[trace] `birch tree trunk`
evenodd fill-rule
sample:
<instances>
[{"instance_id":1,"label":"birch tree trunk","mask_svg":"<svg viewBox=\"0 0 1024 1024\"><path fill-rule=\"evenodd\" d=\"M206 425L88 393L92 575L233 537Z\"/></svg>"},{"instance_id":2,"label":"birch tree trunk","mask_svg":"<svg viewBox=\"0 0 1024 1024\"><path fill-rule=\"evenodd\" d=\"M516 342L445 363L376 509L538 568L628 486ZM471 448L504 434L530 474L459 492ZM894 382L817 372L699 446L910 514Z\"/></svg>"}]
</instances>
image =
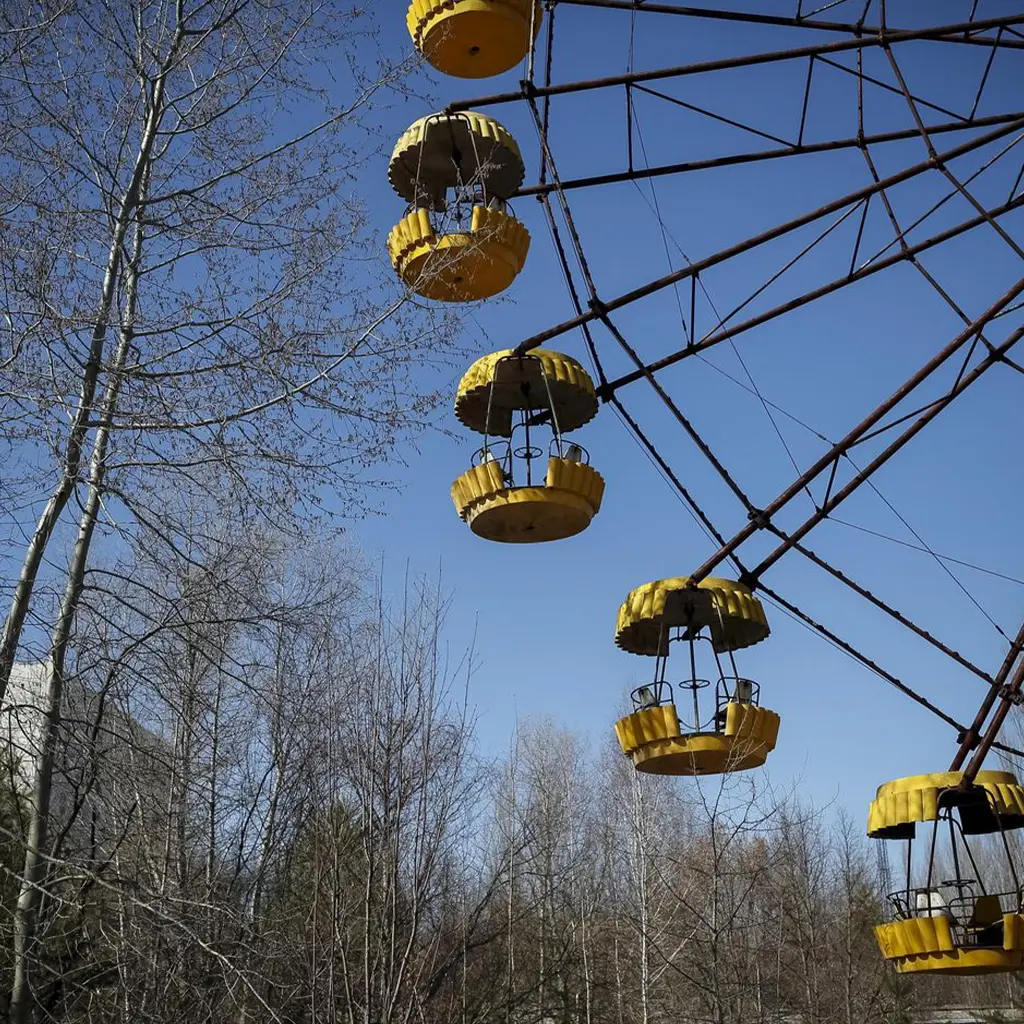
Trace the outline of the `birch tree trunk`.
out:
<instances>
[{"instance_id":1,"label":"birch tree trunk","mask_svg":"<svg viewBox=\"0 0 1024 1024\"><path fill-rule=\"evenodd\" d=\"M30 1024L31 1004L29 971L30 951L46 868L44 859L52 793L55 754L59 732L68 649L81 596L90 551L104 493L111 422L123 380L123 369L131 343L137 308L139 271L145 234L140 219L136 218L125 291L125 305L114 360L100 407L90 458L85 501L68 571L67 584L52 637L48 661L46 706L41 728L21 889L14 922L15 971L9 1012L12 1024ZM145 152L149 150L162 116L163 76L154 88L153 107L147 120ZM145 201L144 184L149 178L148 157L139 156L143 163L139 193L133 200L133 210L140 210ZM0 675L0 688L7 680Z\"/></svg>"}]
</instances>

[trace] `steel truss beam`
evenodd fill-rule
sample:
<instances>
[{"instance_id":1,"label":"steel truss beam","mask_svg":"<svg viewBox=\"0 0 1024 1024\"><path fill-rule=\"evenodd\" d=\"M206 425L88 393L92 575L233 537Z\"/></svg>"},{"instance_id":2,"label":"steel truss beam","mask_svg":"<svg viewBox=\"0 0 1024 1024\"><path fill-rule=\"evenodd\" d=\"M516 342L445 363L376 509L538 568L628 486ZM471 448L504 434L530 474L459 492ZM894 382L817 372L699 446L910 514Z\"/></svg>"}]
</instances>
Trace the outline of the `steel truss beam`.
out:
<instances>
[{"instance_id":1,"label":"steel truss beam","mask_svg":"<svg viewBox=\"0 0 1024 1024\"><path fill-rule=\"evenodd\" d=\"M610 381L600 388L601 397L605 398L620 388L643 378L649 373L656 373L689 357L697 355L723 342L827 295L835 293L896 264L913 259L921 253L944 243L987 223L988 218L998 218L1011 211L1024 207L1024 194L1012 201L990 209L972 218L869 264L853 273L836 279L808 292L802 294L733 326L715 330L702 340Z\"/></svg>"},{"instance_id":2,"label":"steel truss beam","mask_svg":"<svg viewBox=\"0 0 1024 1024\"><path fill-rule=\"evenodd\" d=\"M877 35L881 30L879 26L857 23L847 23L796 17L777 16L740 11L716 10L662 3L650 3L645 0L552 0L556 4L635 12L641 12L685 16L690 18L793 28L798 28L856 35ZM944 41L963 43L979 42L968 35L958 34Z\"/></svg>"},{"instance_id":3,"label":"steel truss beam","mask_svg":"<svg viewBox=\"0 0 1024 1024\"><path fill-rule=\"evenodd\" d=\"M1024 289L1023 277L997 303L975 320L891 396L795 480L763 511L752 517L751 522L691 575L695 582L702 580L722 561L738 549L742 543L759 530L767 527L772 517L824 471L851 449L867 431L972 338ZM926 425L1015 345L1024 335L1023 325L998 346L993 346L987 356L969 373L963 376L952 389L928 407L914 423L795 530L752 571L748 582L752 584L788 550L867 480Z\"/></svg>"},{"instance_id":4,"label":"steel truss beam","mask_svg":"<svg viewBox=\"0 0 1024 1024\"><path fill-rule=\"evenodd\" d=\"M644 0L554 0L556 5L560 4L616 10L686 16L692 18L756 24L760 25L821 30L847 34L877 34L879 26L827 21L725 10L711 10L703 8L662 3L649 3Z\"/></svg>"},{"instance_id":5,"label":"steel truss beam","mask_svg":"<svg viewBox=\"0 0 1024 1024\"><path fill-rule=\"evenodd\" d=\"M763 52L747 55L566 83L538 86L526 80L518 90L488 95L449 104L445 111L453 113L528 99L569 94L616 86L681 77L803 58L918 40L929 40L966 32L974 32L1024 23L1024 13L1013 16L912 30L879 32L871 36L785 50ZM990 45L1010 45L994 39L980 40Z\"/></svg>"},{"instance_id":6,"label":"steel truss beam","mask_svg":"<svg viewBox=\"0 0 1024 1024\"><path fill-rule=\"evenodd\" d=\"M1018 118L993 130L885 178L867 185L820 207L767 230L608 301L598 302L592 300L590 310L536 334L520 343L516 350L517 354L523 354L565 333L704 271L735 256L746 252L891 187L900 184L934 168L937 161L949 161L971 152L1024 127L1024 119Z\"/></svg>"},{"instance_id":7,"label":"steel truss beam","mask_svg":"<svg viewBox=\"0 0 1024 1024\"><path fill-rule=\"evenodd\" d=\"M920 131L916 127L903 130L815 143L802 144L706 159L564 180L559 185L551 182L540 183L522 188L509 198L516 198L591 187L656 178L672 175L778 159L793 156L828 152L920 138ZM933 135L975 128L981 128L1022 120L1024 112L1018 111L968 120L953 121L927 127L927 131Z\"/></svg>"}]
</instances>

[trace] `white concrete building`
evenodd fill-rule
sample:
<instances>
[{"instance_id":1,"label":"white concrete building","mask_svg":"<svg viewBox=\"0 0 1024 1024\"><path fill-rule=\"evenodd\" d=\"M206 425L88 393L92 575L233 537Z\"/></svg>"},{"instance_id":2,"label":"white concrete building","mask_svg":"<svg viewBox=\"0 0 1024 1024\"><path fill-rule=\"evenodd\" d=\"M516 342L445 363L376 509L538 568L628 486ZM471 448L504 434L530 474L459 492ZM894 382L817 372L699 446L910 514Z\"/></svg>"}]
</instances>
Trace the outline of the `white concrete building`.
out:
<instances>
[{"instance_id":1,"label":"white concrete building","mask_svg":"<svg viewBox=\"0 0 1024 1024\"><path fill-rule=\"evenodd\" d=\"M13 667L5 697L0 710L0 762L5 770L12 773L11 780L18 791L26 793L30 790L39 754L45 703L48 667L45 663L16 663Z\"/></svg>"}]
</instances>

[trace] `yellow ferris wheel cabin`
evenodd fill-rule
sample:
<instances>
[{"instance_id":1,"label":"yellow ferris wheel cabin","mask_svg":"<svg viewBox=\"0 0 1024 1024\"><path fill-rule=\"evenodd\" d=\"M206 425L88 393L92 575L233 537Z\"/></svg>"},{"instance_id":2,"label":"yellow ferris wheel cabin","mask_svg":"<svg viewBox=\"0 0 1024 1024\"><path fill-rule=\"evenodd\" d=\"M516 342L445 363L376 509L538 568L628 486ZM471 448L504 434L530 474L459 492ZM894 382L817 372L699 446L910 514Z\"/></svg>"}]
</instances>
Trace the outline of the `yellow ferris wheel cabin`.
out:
<instances>
[{"instance_id":1,"label":"yellow ferris wheel cabin","mask_svg":"<svg viewBox=\"0 0 1024 1024\"><path fill-rule=\"evenodd\" d=\"M509 70L521 62L532 48L542 20L541 4L535 0L413 0L407 12L407 27L417 49L435 69L449 76L474 79L492 77Z\"/></svg>"},{"instance_id":2,"label":"yellow ferris wheel cabin","mask_svg":"<svg viewBox=\"0 0 1024 1024\"><path fill-rule=\"evenodd\" d=\"M1009 771L980 771L972 784L966 784L963 772L951 771L897 779L880 786L868 812L868 836L885 841L902 843L903 886L887 894L891 919L874 928L881 954L901 973L929 973L955 975L985 974L1024 970L1024 894L1009 833L1024 827L1024 789ZM992 848L982 857L978 837L987 835Z\"/></svg>"},{"instance_id":3,"label":"yellow ferris wheel cabin","mask_svg":"<svg viewBox=\"0 0 1024 1024\"><path fill-rule=\"evenodd\" d=\"M724 774L762 766L777 743L780 715L760 705L760 684L739 674L732 652L759 642L770 634L761 603L746 585L725 579L708 578L695 585L684 576L644 584L630 592L619 611L615 640L618 646L629 653L656 657L653 681L632 691L633 711L617 722L616 733L622 752L630 757L636 769L645 773L688 776ZM709 647L716 673L713 711L702 709L701 691L712 688L712 680L698 675L698 646L703 642ZM671 645L681 640L688 653L685 678L673 685L665 678ZM675 698L675 689L689 691L690 696L681 709Z\"/></svg>"},{"instance_id":4,"label":"yellow ferris wheel cabin","mask_svg":"<svg viewBox=\"0 0 1024 1024\"><path fill-rule=\"evenodd\" d=\"M458 514L479 537L504 543L536 543L568 538L585 530L600 509L605 486L602 476L589 465L589 455L581 445L564 441L563 435L587 423L596 413L598 404L592 380L577 360L556 352L537 349L523 356L509 349L483 357L469 368L459 386L454 409L459 420L471 429L484 435L484 443L474 455L473 465L452 484L451 495ZM548 435L547 453L537 440ZM538 465L547 456L543 476Z\"/></svg>"},{"instance_id":5,"label":"yellow ferris wheel cabin","mask_svg":"<svg viewBox=\"0 0 1024 1024\"><path fill-rule=\"evenodd\" d=\"M407 213L388 235L388 253L396 273L411 291L426 298L450 302L480 301L505 291L523 269L530 246L530 233L510 212L507 199L521 185L525 171L520 150L511 134L496 120L473 112L436 114L418 120L401 136L390 158L388 176L393 189L410 205Z\"/></svg>"}]
</instances>

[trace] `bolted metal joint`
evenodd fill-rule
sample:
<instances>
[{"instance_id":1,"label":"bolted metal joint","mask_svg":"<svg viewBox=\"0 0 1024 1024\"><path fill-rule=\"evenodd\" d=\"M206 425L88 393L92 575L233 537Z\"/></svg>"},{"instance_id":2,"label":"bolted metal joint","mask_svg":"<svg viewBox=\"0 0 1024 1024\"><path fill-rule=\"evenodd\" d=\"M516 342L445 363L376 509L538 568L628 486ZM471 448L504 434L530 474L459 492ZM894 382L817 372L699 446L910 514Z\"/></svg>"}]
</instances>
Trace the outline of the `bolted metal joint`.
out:
<instances>
[{"instance_id":1,"label":"bolted metal joint","mask_svg":"<svg viewBox=\"0 0 1024 1024\"><path fill-rule=\"evenodd\" d=\"M963 731L959 731L957 735L957 741L965 750L972 750L977 747L980 740L979 732L976 729L970 728Z\"/></svg>"},{"instance_id":2,"label":"bolted metal joint","mask_svg":"<svg viewBox=\"0 0 1024 1024\"><path fill-rule=\"evenodd\" d=\"M739 582L748 588L753 592L757 590L759 586L759 578L749 571L744 570L737 580Z\"/></svg>"},{"instance_id":3,"label":"bolted metal joint","mask_svg":"<svg viewBox=\"0 0 1024 1024\"><path fill-rule=\"evenodd\" d=\"M1021 706L1024 702L1024 694L1021 690L1015 689L1008 685L1004 685L999 689L998 694L1000 698L1017 707Z\"/></svg>"},{"instance_id":4,"label":"bolted metal joint","mask_svg":"<svg viewBox=\"0 0 1024 1024\"><path fill-rule=\"evenodd\" d=\"M767 529L771 524L770 517L762 510L754 508L748 514L748 519L759 529Z\"/></svg>"}]
</instances>

